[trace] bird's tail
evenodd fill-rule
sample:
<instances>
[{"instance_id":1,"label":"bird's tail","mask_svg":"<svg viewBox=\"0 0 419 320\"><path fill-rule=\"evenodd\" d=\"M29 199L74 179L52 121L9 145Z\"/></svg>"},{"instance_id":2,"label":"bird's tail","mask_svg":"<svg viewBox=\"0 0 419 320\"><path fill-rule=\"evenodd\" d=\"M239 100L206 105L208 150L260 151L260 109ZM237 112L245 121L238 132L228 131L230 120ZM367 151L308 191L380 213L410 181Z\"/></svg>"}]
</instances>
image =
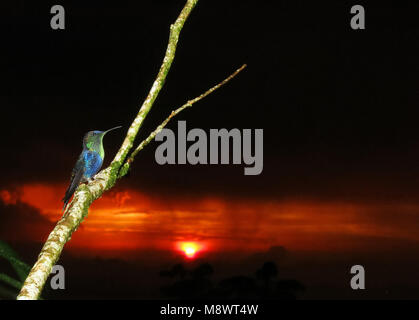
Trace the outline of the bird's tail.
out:
<instances>
[{"instance_id":1,"label":"bird's tail","mask_svg":"<svg viewBox=\"0 0 419 320\"><path fill-rule=\"evenodd\" d=\"M63 216L65 216L65 210L67 205L74 193L78 186L82 180L84 171L82 170L78 170L78 171L73 177L69 186L66 191L65 195L62 200L64 202L63 211Z\"/></svg>"}]
</instances>

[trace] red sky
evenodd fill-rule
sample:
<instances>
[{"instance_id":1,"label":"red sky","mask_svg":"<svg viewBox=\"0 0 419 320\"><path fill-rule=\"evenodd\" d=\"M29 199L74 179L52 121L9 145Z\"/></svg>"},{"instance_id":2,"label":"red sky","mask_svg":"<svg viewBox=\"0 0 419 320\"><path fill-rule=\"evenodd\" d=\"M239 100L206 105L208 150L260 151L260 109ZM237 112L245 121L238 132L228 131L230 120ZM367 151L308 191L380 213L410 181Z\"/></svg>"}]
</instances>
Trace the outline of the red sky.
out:
<instances>
[{"instance_id":1,"label":"red sky","mask_svg":"<svg viewBox=\"0 0 419 320\"><path fill-rule=\"evenodd\" d=\"M139 249L146 248L171 249L178 250L180 242L196 241L202 249L214 252L230 250L265 250L272 246L279 245L295 250L335 250L379 248L389 244L385 240L415 242L419 240L416 228L419 218L419 204L384 203L378 204L330 203L310 201L269 201L207 197L191 199L171 197L167 195L160 197L152 196L137 190L117 190L107 193L93 204L88 216L69 242L68 248L75 250L79 248L97 250ZM0 197L3 203L9 207L21 203L25 203L39 210L42 219L33 221L26 218L9 219L9 227L15 231L9 233L16 238L23 237L18 233L25 233L26 238L36 241L43 241L61 214L61 198L65 185L33 184L24 185L14 190L0 190ZM51 222L45 224L45 218Z\"/></svg>"}]
</instances>

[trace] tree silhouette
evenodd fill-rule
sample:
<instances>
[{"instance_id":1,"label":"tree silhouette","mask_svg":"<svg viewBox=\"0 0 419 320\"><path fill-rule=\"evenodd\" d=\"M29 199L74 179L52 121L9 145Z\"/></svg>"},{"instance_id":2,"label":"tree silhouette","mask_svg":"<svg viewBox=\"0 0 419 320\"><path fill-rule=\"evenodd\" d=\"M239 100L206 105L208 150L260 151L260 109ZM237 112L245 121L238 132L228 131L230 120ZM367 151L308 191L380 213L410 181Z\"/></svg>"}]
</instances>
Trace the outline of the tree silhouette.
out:
<instances>
[{"instance_id":1,"label":"tree silhouette","mask_svg":"<svg viewBox=\"0 0 419 320\"><path fill-rule=\"evenodd\" d=\"M232 276L234 277L224 279L219 282L218 289L218 296L230 298L257 298L257 287L254 279L250 277L244 276Z\"/></svg>"},{"instance_id":2,"label":"tree silhouette","mask_svg":"<svg viewBox=\"0 0 419 320\"><path fill-rule=\"evenodd\" d=\"M185 298L201 298L207 296L209 292L213 289L212 281L208 278L213 274L213 269L211 265L206 263L200 265L191 271L187 271L181 264L176 265L169 271L160 272L160 276L168 276L174 278L178 275L180 279L169 285L163 286L160 291L165 295L170 297Z\"/></svg>"},{"instance_id":3,"label":"tree silhouette","mask_svg":"<svg viewBox=\"0 0 419 320\"><path fill-rule=\"evenodd\" d=\"M276 298L283 299L296 299L298 295L304 292L305 290L305 286L298 281L293 279L289 279L287 280L283 280L277 281L276 286L275 294Z\"/></svg>"},{"instance_id":4,"label":"tree silhouette","mask_svg":"<svg viewBox=\"0 0 419 320\"><path fill-rule=\"evenodd\" d=\"M208 263L204 263L199 266L192 271L192 277L196 279L202 279L211 276L214 272L214 270L212 266Z\"/></svg>"},{"instance_id":5,"label":"tree silhouette","mask_svg":"<svg viewBox=\"0 0 419 320\"><path fill-rule=\"evenodd\" d=\"M257 278L261 279L265 282L269 282L272 278L276 277L278 273L278 270L275 263L271 261L267 262L266 261L262 267L263 268L258 269L256 273Z\"/></svg>"},{"instance_id":6,"label":"tree silhouette","mask_svg":"<svg viewBox=\"0 0 419 320\"><path fill-rule=\"evenodd\" d=\"M262 267L256 271L256 275L257 279L261 280L263 285L262 286L263 294L267 296L268 296L275 290L273 280L277 275L278 274L278 270L275 263L271 261L269 261L264 263Z\"/></svg>"},{"instance_id":7,"label":"tree silhouette","mask_svg":"<svg viewBox=\"0 0 419 320\"><path fill-rule=\"evenodd\" d=\"M254 299L258 298L273 299L297 299L298 295L304 292L305 288L299 281L292 279L286 279L274 280L278 275L278 268L274 262L268 261L263 264L262 267L255 272L255 277L240 275L233 276L219 281L215 287L209 277L214 273L213 267L208 263L202 264L190 271L183 269L183 265L175 265L171 270L159 272L164 277L179 278L174 283L161 287L162 294L169 297L194 299L205 298L227 298Z\"/></svg>"},{"instance_id":8,"label":"tree silhouette","mask_svg":"<svg viewBox=\"0 0 419 320\"><path fill-rule=\"evenodd\" d=\"M160 276L165 277L174 278L178 277L181 279L182 279L186 276L188 271L187 271L183 265L184 264L176 264L169 270L164 270L160 272Z\"/></svg>"}]
</instances>

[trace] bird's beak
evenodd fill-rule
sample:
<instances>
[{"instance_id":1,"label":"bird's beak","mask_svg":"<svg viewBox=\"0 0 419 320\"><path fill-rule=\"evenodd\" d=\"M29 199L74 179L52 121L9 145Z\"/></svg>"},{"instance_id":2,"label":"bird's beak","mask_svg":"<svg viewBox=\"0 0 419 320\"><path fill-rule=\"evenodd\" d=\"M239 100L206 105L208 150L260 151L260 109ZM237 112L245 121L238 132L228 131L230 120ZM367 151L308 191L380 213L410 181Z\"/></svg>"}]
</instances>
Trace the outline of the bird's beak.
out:
<instances>
[{"instance_id":1,"label":"bird's beak","mask_svg":"<svg viewBox=\"0 0 419 320\"><path fill-rule=\"evenodd\" d=\"M109 132L115 129L122 128L122 126L118 126L107 130L103 132L103 136L104 135Z\"/></svg>"}]
</instances>

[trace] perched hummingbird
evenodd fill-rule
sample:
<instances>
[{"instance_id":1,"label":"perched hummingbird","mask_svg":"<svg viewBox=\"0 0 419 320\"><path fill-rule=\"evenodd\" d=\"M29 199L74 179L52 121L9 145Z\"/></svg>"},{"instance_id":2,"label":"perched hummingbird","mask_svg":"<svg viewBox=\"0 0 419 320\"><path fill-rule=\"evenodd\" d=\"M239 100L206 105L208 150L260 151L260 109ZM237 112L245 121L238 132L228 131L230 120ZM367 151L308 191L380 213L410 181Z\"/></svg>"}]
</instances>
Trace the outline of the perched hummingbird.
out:
<instances>
[{"instance_id":1,"label":"perched hummingbird","mask_svg":"<svg viewBox=\"0 0 419 320\"><path fill-rule=\"evenodd\" d=\"M99 171L103 163L104 156L103 139L105 134L110 131L122 127L120 126L104 131L90 131L86 133L83 139L83 149L72 171L70 183L62 200L64 203L63 212L64 210L79 184L82 182L90 181L95 174Z\"/></svg>"}]
</instances>

